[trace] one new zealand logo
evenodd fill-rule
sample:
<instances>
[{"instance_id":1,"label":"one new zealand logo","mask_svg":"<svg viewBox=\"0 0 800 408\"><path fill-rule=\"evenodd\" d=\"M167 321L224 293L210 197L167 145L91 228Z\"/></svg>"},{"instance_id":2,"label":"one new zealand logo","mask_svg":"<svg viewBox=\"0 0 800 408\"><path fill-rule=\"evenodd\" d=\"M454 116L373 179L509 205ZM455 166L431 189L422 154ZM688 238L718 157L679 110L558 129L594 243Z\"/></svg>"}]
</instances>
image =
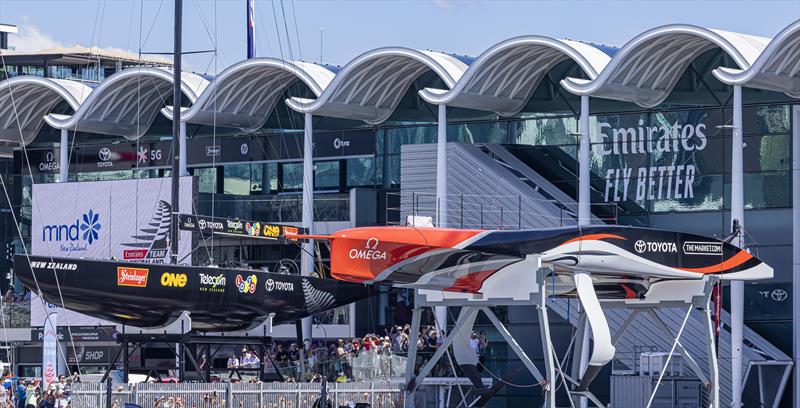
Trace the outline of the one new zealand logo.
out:
<instances>
[{"instance_id":1,"label":"one new zealand logo","mask_svg":"<svg viewBox=\"0 0 800 408\"><path fill-rule=\"evenodd\" d=\"M151 263L164 263L168 254L169 242L169 235L171 224L172 213L170 204L165 201L160 200L151 218L145 227L139 229L138 234L130 237L136 242L124 243L120 245L136 249L127 249L123 251L123 259Z\"/></svg>"}]
</instances>

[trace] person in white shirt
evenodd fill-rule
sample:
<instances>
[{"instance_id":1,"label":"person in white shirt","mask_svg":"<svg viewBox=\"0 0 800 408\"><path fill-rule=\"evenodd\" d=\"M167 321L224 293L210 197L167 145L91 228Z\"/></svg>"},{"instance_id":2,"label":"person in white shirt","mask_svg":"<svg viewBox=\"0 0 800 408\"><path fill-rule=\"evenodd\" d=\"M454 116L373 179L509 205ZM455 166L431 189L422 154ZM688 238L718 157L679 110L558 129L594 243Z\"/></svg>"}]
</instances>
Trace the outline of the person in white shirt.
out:
<instances>
[{"instance_id":1,"label":"person in white shirt","mask_svg":"<svg viewBox=\"0 0 800 408\"><path fill-rule=\"evenodd\" d=\"M470 348L476 353L474 354L479 354L480 341L477 336L476 332L472 332L470 338L469 342Z\"/></svg>"},{"instance_id":2,"label":"person in white shirt","mask_svg":"<svg viewBox=\"0 0 800 408\"><path fill-rule=\"evenodd\" d=\"M246 350L243 355L241 363L242 363L242 368L257 368L260 360L255 354L248 350Z\"/></svg>"}]
</instances>

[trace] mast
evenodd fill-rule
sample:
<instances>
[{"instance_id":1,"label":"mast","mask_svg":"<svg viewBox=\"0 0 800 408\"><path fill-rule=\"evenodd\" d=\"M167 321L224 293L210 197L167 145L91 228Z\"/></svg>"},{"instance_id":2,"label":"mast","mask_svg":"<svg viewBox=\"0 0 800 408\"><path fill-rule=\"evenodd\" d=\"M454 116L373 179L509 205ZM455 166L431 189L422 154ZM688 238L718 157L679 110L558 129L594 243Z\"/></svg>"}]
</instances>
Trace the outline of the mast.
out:
<instances>
[{"instance_id":1,"label":"mast","mask_svg":"<svg viewBox=\"0 0 800 408\"><path fill-rule=\"evenodd\" d=\"M171 206L172 212L170 234L171 234L170 245L170 260L171 264L177 264L178 242L179 233L177 223L177 215L179 212L179 198L180 188L179 184L180 140L181 104L181 65L182 43L182 0L175 0L174 20L173 81L173 111L172 144L173 158L171 170Z\"/></svg>"}]
</instances>

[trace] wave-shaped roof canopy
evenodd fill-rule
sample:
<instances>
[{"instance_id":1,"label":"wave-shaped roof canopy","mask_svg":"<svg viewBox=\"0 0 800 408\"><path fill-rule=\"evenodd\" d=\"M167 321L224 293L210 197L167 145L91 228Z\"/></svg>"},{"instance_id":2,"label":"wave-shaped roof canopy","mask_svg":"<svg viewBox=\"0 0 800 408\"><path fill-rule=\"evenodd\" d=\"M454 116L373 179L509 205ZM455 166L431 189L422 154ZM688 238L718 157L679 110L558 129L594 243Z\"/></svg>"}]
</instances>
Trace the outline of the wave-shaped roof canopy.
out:
<instances>
[{"instance_id":1,"label":"wave-shaped roof canopy","mask_svg":"<svg viewBox=\"0 0 800 408\"><path fill-rule=\"evenodd\" d=\"M398 47L379 48L360 55L341 68L297 61L291 62L270 58L246 60L232 66L210 80L192 73L184 73L182 79L184 122L204 125L232 127L252 131L262 128L281 99L288 93L287 106L298 112L379 124L392 116L412 86L427 87L418 92L424 101L435 104L513 115L522 110L548 74L565 61L571 61L583 74L582 78L567 77L560 83L574 94L631 102L646 108L657 106L669 96L689 66L706 52L716 49L728 56L727 63L736 67L708 67L723 83L748 85L800 97L800 21L795 21L772 40L766 38L682 24L658 27L638 35L619 49L587 43L536 36L517 37L495 44L476 58ZM93 89L79 82L26 76L0 82L0 141L30 143L42 127L42 119L55 128L120 136L134 140L146 133L162 108L165 115L171 119L172 73L168 69L137 67L115 73ZM291 85L303 83L299 95Z\"/></svg>"},{"instance_id":2,"label":"wave-shaped roof canopy","mask_svg":"<svg viewBox=\"0 0 800 408\"><path fill-rule=\"evenodd\" d=\"M632 102L646 108L657 106L667 98L681 76L692 62L702 54L714 48L720 48L742 69L750 68L769 42L768 38L717 30L713 30L691 25L676 24L657 27L637 36L622 47L594 80L567 78L560 83L568 90L574 94Z\"/></svg>"},{"instance_id":3,"label":"wave-shaped roof canopy","mask_svg":"<svg viewBox=\"0 0 800 408\"><path fill-rule=\"evenodd\" d=\"M370 124L379 124L390 117L413 81L426 72L433 71L448 88L452 88L468 68L463 60L451 55L430 51L422 51L399 47L388 47L373 50L360 55L343 67L320 96L313 100L295 97L290 98L286 103L293 109L302 113L310 112L316 115L365 121Z\"/></svg>"},{"instance_id":4,"label":"wave-shaped roof canopy","mask_svg":"<svg viewBox=\"0 0 800 408\"><path fill-rule=\"evenodd\" d=\"M110 76L91 92L84 102L80 105L73 115L49 114L44 119L51 126L58 129L67 129L85 132L120 136L133 140L137 139L147 132L161 109L172 95L173 84L172 71L164 68L137 67L124 70ZM206 79L194 73L182 73L181 89L185 98L192 104L209 84Z\"/></svg>"},{"instance_id":5,"label":"wave-shaped roof canopy","mask_svg":"<svg viewBox=\"0 0 800 408\"><path fill-rule=\"evenodd\" d=\"M61 103L65 103L74 112L91 92L92 88L80 82L60 79L50 79L34 76L20 76L0 81L0 141L27 144L33 141L38 134L44 123L44 117Z\"/></svg>"},{"instance_id":6,"label":"wave-shaped roof canopy","mask_svg":"<svg viewBox=\"0 0 800 408\"><path fill-rule=\"evenodd\" d=\"M476 58L453 88L449 90L426 88L420 91L421 97L429 103L472 109L493 111L506 116L514 115L523 108L547 73L560 63L568 59L574 61L589 78L594 79L610 61L607 48L570 40L555 39L542 36L524 36L510 39L495 45Z\"/></svg>"},{"instance_id":7,"label":"wave-shaped roof canopy","mask_svg":"<svg viewBox=\"0 0 800 408\"><path fill-rule=\"evenodd\" d=\"M716 69L712 72L721 82L733 85L742 85L784 93L795 98L800 98L800 20L793 23L780 32L768 45L753 63L747 69L738 69L722 67Z\"/></svg>"},{"instance_id":8,"label":"wave-shaped roof canopy","mask_svg":"<svg viewBox=\"0 0 800 408\"><path fill-rule=\"evenodd\" d=\"M256 131L263 126L284 93L293 84L301 80L318 98L334 77L334 73L326 67L317 64L299 61L287 61L271 58L257 58L243 61L231 66L214 78L192 106L186 109L181 116L182 121L197 124L238 128L248 131ZM163 110L166 117L172 118L172 107L168 107Z\"/></svg>"}]
</instances>

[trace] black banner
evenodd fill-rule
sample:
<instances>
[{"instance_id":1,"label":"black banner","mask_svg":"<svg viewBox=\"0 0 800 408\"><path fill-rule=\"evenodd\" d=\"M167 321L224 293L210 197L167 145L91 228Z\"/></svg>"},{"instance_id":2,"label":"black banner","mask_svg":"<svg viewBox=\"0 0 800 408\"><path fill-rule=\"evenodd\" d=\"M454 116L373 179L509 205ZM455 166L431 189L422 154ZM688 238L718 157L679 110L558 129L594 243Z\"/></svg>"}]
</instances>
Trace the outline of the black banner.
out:
<instances>
[{"instance_id":1,"label":"black banner","mask_svg":"<svg viewBox=\"0 0 800 408\"><path fill-rule=\"evenodd\" d=\"M170 142L155 142L135 144L122 143L103 145L76 146L70 153L70 172L87 172L129 170L136 168L167 168L170 164ZM52 174L58 174L60 169L59 148L51 149L27 149L27 155L33 172ZM27 165L23 151L14 151L15 168L22 169L23 174L27 172Z\"/></svg>"},{"instance_id":2,"label":"black banner","mask_svg":"<svg viewBox=\"0 0 800 408\"><path fill-rule=\"evenodd\" d=\"M67 360L69 364L95 365L102 366L108 365L117 354L119 352L120 346L89 346L77 345L74 347L67 347Z\"/></svg>"},{"instance_id":3,"label":"black banner","mask_svg":"<svg viewBox=\"0 0 800 408\"><path fill-rule=\"evenodd\" d=\"M244 137L229 137L213 139L206 137L189 139L187 145L187 165L193 167L209 166L216 164L302 160L303 144L303 133L287 133ZM159 142L139 143L132 142L97 145L79 145L70 152L70 172L87 172L158 168L168 168L171 162L171 144L168 140ZM370 129L363 130L333 131L314 132L314 158L329 158L374 155L376 148L375 131ZM59 157L59 147L50 149L27 149L32 172L58 174L60 166ZM22 151L14 151L15 168L22 169L27 173L27 164Z\"/></svg>"},{"instance_id":4,"label":"black banner","mask_svg":"<svg viewBox=\"0 0 800 408\"><path fill-rule=\"evenodd\" d=\"M243 237L269 239L275 240L284 239L298 241L295 237L299 234L308 234L307 229L289 225L277 224L255 221L234 219L188 214L178 214L178 221L179 229L188 231L199 232L205 234L226 234L235 235ZM298 240L301 242L307 242L304 240Z\"/></svg>"},{"instance_id":5,"label":"black banner","mask_svg":"<svg viewBox=\"0 0 800 408\"><path fill-rule=\"evenodd\" d=\"M58 341L70 341L70 330L72 337L71 341L82 342L90 342L94 341L105 342L116 341L116 329L113 327L73 327L59 326L57 331ZM35 327L31 329L31 341L39 342L43 340L43 327Z\"/></svg>"}]
</instances>

